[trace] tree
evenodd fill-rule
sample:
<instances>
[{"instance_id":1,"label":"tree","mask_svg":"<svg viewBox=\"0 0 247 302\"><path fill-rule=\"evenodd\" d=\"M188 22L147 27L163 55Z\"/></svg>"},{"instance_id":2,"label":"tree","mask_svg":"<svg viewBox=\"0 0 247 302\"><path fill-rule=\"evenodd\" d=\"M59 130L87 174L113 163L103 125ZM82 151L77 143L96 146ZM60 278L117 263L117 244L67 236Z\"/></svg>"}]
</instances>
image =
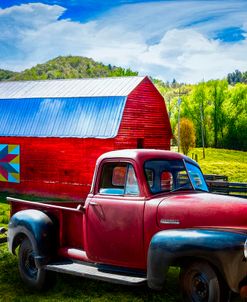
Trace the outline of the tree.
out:
<instances>
[{"instance_id":1,"label":"tree","mask_svg":"<svg viewBox=\"0 0 247 302\"><path fill-rule=\"evenodd\" d=\"M194 147L195 145L195 130L194 125L192 121L186 118L182 118L180 122L180 142L181 148L184 154L187 155L190 149Z\"/></svg>"},{"instance_id":2,"label":"tree","mask_svg":"<svg viewBox=\"0 0 247 302\"><path fill-rule=\"evenodd\" d=\"M240 83L244 81L244 74L242 74L239 70L235 70L235 72L231 73L230 72L227 76L227 80L229 84L234 85L237 83Z\"/></svg>"},{"instance_id":3,"label":"tree","mask_svg":"<svg viewBox=\"0 0 247 302\"><path fill-rule=\"evenodd\" d=\"M195 85L190 85L190 89L188 94L183 98L182 115L184 117L186 117L193 121L195 127L196 137L196 146L203 146L207 147L210 144L212 128L211 116L210 112L211 112L209 97L208 96L209 92L208 83L206 82L202 82Z\"/></svg>"},{"instance_id":4,"label":"tree","mask_svg":"<svg viewBox=\"0 0 247 302\"><path fill-rule=\"evenodd\" d=\"M209 98L212 103L213 107L213 115L212 122L213 120L214 138L214 147L217 148L222 147L222 143L224 138L224 128L226 119L224 113L223 108L223 104L226 98L226 96L228 88L228 84L226 80L212 80L208 82L209 87L210 85L209 92Z\"/></svg>"},{"instance_id":5,"label":"tree","mask_svg":"<svg viewBox=\"0 0 247 302\"><path fill-rule=\"evenodd\" d=\"M247 85L242 83L238 83L229 91L227 100L225 104L225 110L227 113L227 126L226 133L224 141L224 147L228 148L241 150L246 151L247 149Z\"/></svg>"}]
</instances>

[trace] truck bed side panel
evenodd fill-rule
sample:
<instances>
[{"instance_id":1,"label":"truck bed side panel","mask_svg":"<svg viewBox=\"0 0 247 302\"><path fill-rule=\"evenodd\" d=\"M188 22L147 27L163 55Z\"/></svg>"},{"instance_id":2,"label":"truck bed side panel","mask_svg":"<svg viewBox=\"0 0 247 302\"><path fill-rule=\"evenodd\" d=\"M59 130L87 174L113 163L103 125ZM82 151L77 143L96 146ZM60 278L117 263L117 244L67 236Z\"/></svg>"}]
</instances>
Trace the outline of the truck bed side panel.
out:
<instances>
[{"instance_id":1,"label":"truck bed side panel","mask_svg":"<svg viewBox=\"0 0 247 302\"><path fill-rule=\"evenodd\" d=\"M22 210L33 209L38 210L44 212L58 225L59 229L59 241L60 247L69 247L79 249L83 249L84 245L83 236L83 211L77 210L78 202L70 202L62 203L54 202L56 203L35 202L23 200L13 199L15 198L7 198L11 206L11 216L17 212Z\"/></svg>"}]
</instances>

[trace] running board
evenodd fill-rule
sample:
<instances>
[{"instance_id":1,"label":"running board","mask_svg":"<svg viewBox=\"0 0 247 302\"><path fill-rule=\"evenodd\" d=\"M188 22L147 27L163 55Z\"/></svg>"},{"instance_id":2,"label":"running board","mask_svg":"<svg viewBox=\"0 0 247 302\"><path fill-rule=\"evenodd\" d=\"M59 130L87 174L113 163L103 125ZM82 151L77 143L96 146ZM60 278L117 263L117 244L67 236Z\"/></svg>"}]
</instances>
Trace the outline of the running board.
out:
<instances>
[{"instance_id":1,"label":"running board","mask_svg":"<svg viewBox=\"0 0 247 302\"><path fill-rule=\"evenodd\" d=\"M70 262L62 262L49 264L45 266L46 270L69 274L88 278L105 281L107 282L120 284L125 285L130 285L135 286L144 284L147 280L146 278L138 276L122 274L121 273L102 271L99 267L82 263L77 263L72 261Z\"/></svg>"}]
</instances>

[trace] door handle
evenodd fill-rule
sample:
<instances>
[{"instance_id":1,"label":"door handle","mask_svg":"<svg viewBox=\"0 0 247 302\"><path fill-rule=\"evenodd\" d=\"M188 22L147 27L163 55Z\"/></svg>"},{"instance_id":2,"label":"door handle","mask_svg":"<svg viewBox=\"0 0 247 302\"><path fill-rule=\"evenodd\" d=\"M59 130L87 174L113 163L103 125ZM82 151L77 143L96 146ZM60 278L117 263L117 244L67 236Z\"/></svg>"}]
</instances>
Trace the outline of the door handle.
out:
<instances>
[{"instance_id":1,"label":"door handle","mask_svg":"<svg viewBox=\"0 0 247 302\"><path fill-rule=\"evenodd\" d=\"M89 204L93 206L98 206L98 203L94 201L90 201Z\"/></svg>"}]
</instances>

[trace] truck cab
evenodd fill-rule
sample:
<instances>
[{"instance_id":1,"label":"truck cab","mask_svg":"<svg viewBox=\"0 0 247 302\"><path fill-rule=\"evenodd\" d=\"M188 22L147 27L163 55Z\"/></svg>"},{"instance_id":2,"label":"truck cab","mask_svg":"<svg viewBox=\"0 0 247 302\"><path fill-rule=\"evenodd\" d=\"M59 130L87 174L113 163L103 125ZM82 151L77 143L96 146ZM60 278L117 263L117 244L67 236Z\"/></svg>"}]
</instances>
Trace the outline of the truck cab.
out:
<instances>
[{"instance_id":1,"label":"truck cab","mask_svg":"<svg viewBox=\"0 0 247 302\"><path fill-rule=\"evenodd\" d=\"M167 151L141 150L127 150L123 151L116 151L104 154L97 162L93 186L85 204L86 215L87 253L89 257L95 261L100 261L123 266L127 266L146 269L148 247L152 236L159 230L159 225L157 225L156 211L162 199L180 192L190 193L194 194L202 191L208 192L207 186L200 169L198 165L190 159L179 154ZM166 222L168 226L174 226L176 215L173 222L170 217Z\"/></svg>"}]
</instances>

